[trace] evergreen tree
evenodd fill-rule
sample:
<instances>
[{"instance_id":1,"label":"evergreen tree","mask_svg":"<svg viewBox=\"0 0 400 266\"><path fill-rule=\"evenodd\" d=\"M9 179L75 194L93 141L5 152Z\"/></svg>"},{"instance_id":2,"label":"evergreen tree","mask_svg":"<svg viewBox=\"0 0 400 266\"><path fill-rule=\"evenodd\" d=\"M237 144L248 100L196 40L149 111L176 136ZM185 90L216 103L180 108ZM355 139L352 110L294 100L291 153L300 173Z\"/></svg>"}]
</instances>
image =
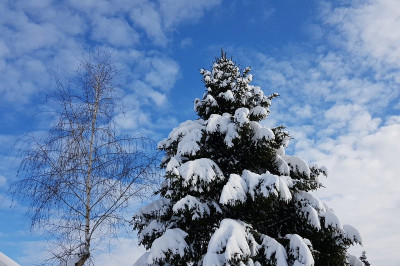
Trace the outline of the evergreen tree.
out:
<instances>
[{"instance_id":1,"label":"evergreen tree","mask_svg":"<svg viewBox=\"0 0 400 266\"><path fill-rule=\"evenodd\" d=\"M212 71L201 70L206 89L203 99L195 99L195 110L200 118L194 121L186 121L172 131L167 138L159 143L159 149L165 151L165 157L161 165L166 170L165 179L159 192L160 198L137 212L134 216L134 228L139 231L139 242L150 250L135 265L325 265L348 265L354 256L347 255L346 250L352 244L362 242L359 233L352 226L342 225L334 212L309 192L321 187L318 176L327 174L326 169L308 165L301 158L284 154L290 138L284 127L268 128L259 123L268 117L271 102L278 94L266 96L260 87L251 85L252 79L249 67L242 70L223 53L212 66Z\"/></svg>"}]
</instances>

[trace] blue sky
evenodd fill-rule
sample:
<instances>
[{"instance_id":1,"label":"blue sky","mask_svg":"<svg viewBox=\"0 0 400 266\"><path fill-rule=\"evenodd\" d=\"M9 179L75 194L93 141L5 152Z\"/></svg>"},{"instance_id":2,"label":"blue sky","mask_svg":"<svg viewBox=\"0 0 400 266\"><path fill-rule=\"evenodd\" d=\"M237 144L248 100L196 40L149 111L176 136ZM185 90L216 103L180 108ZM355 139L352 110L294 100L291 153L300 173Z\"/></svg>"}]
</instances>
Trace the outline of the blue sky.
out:
<instances>
[{"instance_id":1,"label":"blue sky","mask_svg":"<svg viewBox=\"0 0 400 266\"><path fill-rule=\"evenodd\" d=\"M46 108L43 97L51 86L50 72L56 69L68 76L78 65L77 59L85 49L102 46L115 49L118 63L122 70L123 98L126 114L117 117L117 121L125 131L133 133L143 132L158 141L167 136L170 130L181 122L196 118L193 108L193 100L204 93L199 68L209 68L222 47L242 67L251 66L255 84L260 85L267 94L277 91L281 96L272 103L268 125L286 125L293 138L288 153L300 155L307 161L327 166L331 175L323 182L326 187L317 193L336 212L343 223L353 225L362 233L365 245L351 250L355 256L365 249L372 265L393 265L397 263L400 210L400 186L398 181L400 141L400 5L396 0L336 1L285 0L281 1L165 0L121 0L15 1L0 1L0 197L0 251L24 265L29 265L32 261L41 257L43 245L39 232L28 234L29 222L21 218L24 207L15 201L17 208L9 209L10 198L4 194L15 175L18 159L12 145L25 133L47 130L49 116L39 111ZM120 265L128 265L135 256L135 247L129 239L122 239L119 250L111 250L112 257L101 253L98 266L118 260Z\"/></svg>"}]
</instances>

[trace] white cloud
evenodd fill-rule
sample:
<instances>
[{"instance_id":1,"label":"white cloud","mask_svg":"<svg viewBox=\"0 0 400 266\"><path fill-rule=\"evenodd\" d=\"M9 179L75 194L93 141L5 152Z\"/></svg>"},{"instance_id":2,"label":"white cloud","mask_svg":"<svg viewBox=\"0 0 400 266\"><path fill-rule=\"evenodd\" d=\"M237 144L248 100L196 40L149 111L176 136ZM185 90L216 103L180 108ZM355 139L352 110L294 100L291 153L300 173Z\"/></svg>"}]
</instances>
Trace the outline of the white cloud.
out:
<instances>
[{"instance_id":1,"label":"white cloud","mask_svg":"<svg viewBox=\"0 0 400 266\"><path fill-rule=\"evenodd\" d=\"M192 0L188 1L180 0L163 0L156 3L148 1L143 1L132 7L130 14L130 18L146 32L147 36L154 41L157 45L164 46L168 44L168 33L175 31L178 26L184 23L196 23L204 14L206 12L220 4L221 0L214 1L208 0Z\"/></svg>"},{"instance_id":2,"label":"white cloud","mask_svg":"<svg viewBox=\"0 0 400 266\"><path fill-rule=\"evenodd\" d=\"M51 3L51 0L38 0L34 1L27 1L24 3L18 2L20 3L15 3L20 7L26 9L40 9L49 7Z\"/></svg>"},{"instance_id":3,"label":"white cloud","mask_svg":"<svg viewBox=\"0 0 400 266\"><path fill-rule=\"evenodd\" d=\"M29 22L27 22L21 25L20 31L16 32L14 36L15 46L14 45L15 50L18 54L31 52L38 49L44 48L48 48L53 47L59 44L62 39L61 33L53 25L48 23L40 24Z\"/></svg>"},{"instance_id":4,"label":"white cloud","mask_svg":"<svg viewBox=\"0 0 400 266\"><path fill-rule=\"evenodd\" d=\"M17 102L20 104L26 103L29 99L31 95L40 89L43 89L47 80L49 80L49 75L46 66L38 58L27 56L22 56L19 58L11 61L12 63L7 65L4 69L0 69L2 77L0 81L0 93L6 101Z\"/></svg>"},{"instance_id":5,"label":"white cloud","mask_svg":"<svg viewBox=\"0 0 400 266\"><path fill-rule=\"evenodd\" d=\"M83 43L94 42L103 46L117 47L121 53L125 53L140 43L144 43L146 34L151 42L160 46L165 46L174 30L184 23L197 21L206 11L217 5L220 1L195 1L185 2L181 1L175 4L165 6L165 2L154 2L146 0L86 1L71 0L63 3L43 0L31 2L9 1L0 3L0 34L3 38L0 42L0 73L3 78L0 82L0 93L6 102L27 103L33 94L42 90L50 82L48 73L56 69L62 71L70 71L76 68L76 57L80 55L79 51L84 50ZM165 57L163 58L145 58L145 63L136 62L139 67L151 68L145 79L148 84L163 90L169 90L175 83L179 68L176 62ZM155 92L151 93L153 99L159 104L163 101L163 95ZM135 63L129 62L127 69L131 69ZM38 68L33 68L33 62ZM31 65L24 65L27 61ZM145 31L144 35L139 31Z\"/></svg>"},{"instance_id":6,"label":"white cloud","mask_svg":"<svg viewBox=\"0 0 400 266\"><path fill-rule=\"evenodd\" d=\"M176 81L181 77L179 66L175 60L157 53L147 53L132 49L119 53L118 60L122 69L129 69L128 76L123 72L124 79L122 84L125 84L122 93L120 97L123 104L124 115L120 114L117 118L118 123L120 123L122 128L126 130L131 130L135 129L144 132L154 135L155 132L149 133L148 130L153 130L154 128L151 122L157 120L166 113L164 112L171 107L168 101L168 93L171 88L175 86Z\"/></svg>"},{"instance_id":7,"label":"white cloud","mask_svg":"<svg viewBox=\"0 0 400 266\"><path fill-rule=\"evenodd\" d=\"M216 6L220 4L222 0L160 0L160 10L163 16L164 26L168 29L174 28L179 24L185 22L197 22L199 18L203 16L203 13Z\"/></svg>"},{"instance_id":8,"label":"white cloud","mask_svg":"<svg viewBox=\"0 0 400 266\"><path fill-rule=\"evenodd\" d=\"M324 22L330 25L337 27L338 35L335 40L339 42L344 42L343 45L352 53L361 55L370 58L375 63L381 65L388 63L392 65L399 66L400 58L400 32L396 29L400 28L400 6L397 0L370 0L368 1L359 1L351 2L351 6L341 6L334 8L328 5L325 6L323 16Z\"/></svg>"},{"instance_id":9,"label":"white cloud","mask_svg":"<svg viewBox=\"0 0 400 266\"><path fill-rule=\"evenodd\" d=\"M319 74L312 81L314 85L300 91L294 89L311 84L307 76L310 72L306 71L306 75L294 75L295 88L290 82L285 85L292 89L291 94L285 91L279 101L278 107L274 107L271 116L287 126L289 131L294 137L293 153L301 156L310 161L314 161L327 166L331 174L328 179L323 182L326 187L318 192L338 214L343 223L354 225L361 233L364 238L365 247L351 248L352 254L359 255L362 249L366 250L371 263L378 265L396 265L397 261L391 254L396 254L396 246L400 232L397 225L397 221L400 217L400 200L397 176L400 171L397 161L400 148L400 126L399 117L393 116L387 119L387 125L381 126L382 120L379 116L372 116L371 112L384 116L382 108L393 99L395 87L386 86L385 81L366 81L361 79L353 80L349 72L343 74L346 80L339 89L335 85L325 86L334 80ZM325 99L314 97L323 85L327 89ZM298 112L308 105L315 111L305 116ZM314 69L313 73L322 73L321 69Z\"/></svg>"},{"instance_id":10,"label":"white cloud","mask_svg":"<svg viewBox=\"0 0 400 266\"><path fill-rule=\"evenodd\" d=\"M147 105L152 106L156 105L157 107L162 108L166 107L167 103L167 98L165 94L154 89L148 84L140 80L135 80L131 86L131 88L136 92L133 94L129 94L125 97L127 97L124 101L126 105Z\"/></svg>"},{"instance_id":11,"label":"white cloud","mask_svg":"<svg viewBox=\"0 0 400 266\"><path fill-rule=\"evenodd\" d=\"M148 93L149 98L151 98L156 105L160 107L164 106L164 105L166 102L166 96L163 94L157 91L153 90L150 90L146 93Z\"/></svg>"},{"instance_id":12,"label":"white cloud","mask_svg":"<svg viewBox=\"0 0 400 266\"><path fill-rule=\"evenodd\" d=\"M317 192L337 212L343 223L353 224L360 231L364 238L365 247L351 248L354 254L359 256L362 248L366 250L372 264L387 265L396 265L397 260L387 254L395 254L396 238L400 233L396 222L400 216L400 198L398 194L397 174L400 170L397 161L400 144L400 120L398 116L385 117L385 107L398 96L398 89L387 80L371 75L367 78L365 74L371 69L358 65L352 61L352 54L340 51L335 54L323 55L307 59L316 67L299 69L296 63L305 59L294 58L288 67L288 63L272 59L265 60L265 64L277 72L284 73L284 78L272 81L268 87L277 87L283 89L282 97L273 103L271 116L288 127L289 131L294 138L294 142L290 150L309 161L327 166L331 173L328 179L323 182L326 188ZM308 104L313 111L304 116L301 112ZM386 122L383 126L382 121Z\"/></svg>"},{"instance_id":13,"label":"white cloud","mask_svg":"<svg viewBox=\"0 0 400 266\"><path fill-rule=\"evenodd\" d=\"M309 118L313 116L312 107L308 104L303 105L305 106L297 106L299 105L294 106L291 108L290 109L292 113L296 114L297 117L305 118Z\"/></svg>"},{"instance_id":14,"label":"white cloud","mask_svg":"<svg viewBox=\"0 0 400 266\"><path fill-rule=\"evenodd\" d=\"M125 20L117 18L109 18L97 16L93 20L93 26L92 35L95 40L100 41L105 41L112 45L116 47L131 47L138 43L139 39L139 35Z\"/></svg>"},{"instance_id":15,"label":"white cloud","mask_svg":"<svg viewBox=\"0 0 400 266\"><path fill-rule=\"evenodd\" d=\"M145 79L151 86L159 88L163 90L167 90L171 89L174 85L178 77L180 77L179 72L179 65L173 60L169 58L163 58L155 57L148 60L148 62L151 67L149 72L145 75Z\"/></svg>"},{"instance_id":16,"label":"white cloud","mask_svg":"<svg viewBox=\"0 0 400 266\"><path fill-rule=\"evenodd\" d=\"M139 110L130 110L125 113L122 113L116 116L115 120L119 127L125 130L139 129L139 126L144 126L148 124L149 123L149 119L148 114L144 113Z\"/></svg>"},{"instance_id":17,"label":"white cloud","mask_svg":"<svg viewBox=\"0 0 400 266\"><path fill-rule=\"evenodd\" d=\"M324 130L325 135L329 135L333 132L338 133L338 131L342 131L339 135L349 132L353 133L358 135L371 132L377 129L382 119L376 118L372 119L368 111L363 107L358 105L352 104L336 104L329 109L324 112L324 115L326 120L327 126Z\"/></svg>"},{"instance_id":18,"label":"white cloud","mask_svg":"<svg viewBox=\"0 0 400 266\"><path fill-rule=\"evenodd\" d=\"M142 27L150 38L153 39L156 44L161 45L165 45L167 41L167 38L162 25L160 14L156 8L155 4L150 2L146 2L139 6L134 8L131 12L131 19L141 27Z\"/></svg>"},{"instance_id":19,"label":"white cloud","mask_svg":"<svg viewBox=\"0 0 400 266\"><path fill-rule=\"evenodd\" d=\"M386 120L386 124L389 125L396 124L400 124L400 116L389 116Z\"/></svg>"},{"instance_id":20,"label":"white cloud","mask_svg":"<svg viewBox=\"0 0 400 266\"><path fill-rule=\"evenodd\" d=\"M254 70L254 82L264 88L266 93L277 92L282 96L272 102L271 117L277 120L278 124L282 123L291 126L300 125L306 123L326 127L324 111L334 107L339 110L339 106L358 106L359 111L364 110L374 114L381 114L389 104L394 101L400 94L396 84L370 73L371 69L367 66L359 65L351 54L339 52L330 52L326 54L320 53L316 55L308 52L296 53L288 60L283 61L257 52L239 51L239 55L243 53L241 59L247 57L246 65L252 65ZM303 109L306 113L297 113ZM343 119L344 114L338 113ZM304 109L308 104L309 110ZM346 119L352 118L347 114ZM331 110L333 116L335 108ZM354 110L352 115L358 111ZM301 47L296 49L301 51Z\"/></svg>"},{"instance_id":21,"label":"white cloud","mask_svg":"<svg viewBox=\"0 0 400 266\"><path fill-rule=\"evenodd\" d=\"M195 22L203 16L205 12L218 5L221 1L180 1L168 4L164 1L156 2L145 0L117 0L113 1L103 0L96 1L86 0L71 0L62 3L46 0L24 2L18 1L0 2L0 34L3 38L0 42L0 74L3 78L0 82L0 94L3 100L19 107L26 105L34 95L43 90L51 83L50 72L56 70L67 75L77 68L76 57L80 56L84 49L83 44L94 41L102 46L109 46L118 48L120 53L125 55L131 52L136 45L146 42L146 34L151 43L164 47L169 41L172 32L184 23ZM167 100L166 94L157 90L166 91L173 87L179 75L179 66L175 61L165 56L159 58L160 52L154 51L158 57L142 55L138 60L127 61L134 58L130 56L124 60L123 68L131 72L126 74L146 83L152 88L148 90L146 96L158 106L166 104ZM189 39L182 43L185 46L190 44ZM141 77L135 76L136 72L143 73Z\"/></svg>"}]
</instances>

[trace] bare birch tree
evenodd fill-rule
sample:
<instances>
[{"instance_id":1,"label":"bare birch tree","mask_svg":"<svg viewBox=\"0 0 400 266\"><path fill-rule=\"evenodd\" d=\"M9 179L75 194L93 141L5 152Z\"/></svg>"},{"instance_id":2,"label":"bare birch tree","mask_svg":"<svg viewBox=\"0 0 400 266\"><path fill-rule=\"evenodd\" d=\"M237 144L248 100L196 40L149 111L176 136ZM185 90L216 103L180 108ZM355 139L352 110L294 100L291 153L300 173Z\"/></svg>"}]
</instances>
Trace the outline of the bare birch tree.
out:
<instances>
[{"instance_id":1,"label":"bare birch tree","mask_svg":"<svg viewBox=\"0 0 400 266\"><path fill-rule=\"evenodd\" d=\"M51 261L56 264L75 257L75 265L83 265L91 261L94 239L103 237L124 222L124 210L128 207L131 200L139 200L151 194L151 189L156 180L157 174L156 168L157 160L155 145L152 141L142 136L131 137L119 135L114 120L118 103L115 80L117 72L112 54L108 51L100 50L91 53L80 61L80 67L73 82L66 83L57 78L55 89L49 95L58 108L57 120L48 132L39 137L31 135L24 141L22 151L22 161L18 172L17 181L12 187L12 193L30 203L30 212L33 226L46 229L58 242Z\"/></svg>"}]
</instances>

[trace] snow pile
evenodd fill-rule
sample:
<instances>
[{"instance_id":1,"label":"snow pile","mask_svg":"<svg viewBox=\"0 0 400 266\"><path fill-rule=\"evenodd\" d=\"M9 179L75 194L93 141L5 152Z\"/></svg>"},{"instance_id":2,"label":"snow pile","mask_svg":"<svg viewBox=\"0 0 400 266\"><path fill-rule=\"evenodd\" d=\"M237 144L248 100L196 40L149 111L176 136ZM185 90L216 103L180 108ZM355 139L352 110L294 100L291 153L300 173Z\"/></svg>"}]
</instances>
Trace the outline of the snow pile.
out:
<instances>
[{"instance_id":1,"label":"snow pile","mask_svg":"<svg viewBox=\"0 0 400 266\"><path fill-rule=\"evenodd\" d=\"M0 266L20 266L19 264L1 252L0 253Z\"/></svg>"},{"instance_id":2,"label":"snow pile","mask_svg":"<svg viewBox=\"0 0 400 266\"><path fill-rule=\"evenodd\" d=\"M289 176L290 174L290 168L286 161L282 159L282 155L280 155L276 154L275 161L276 165L277 164L279 172L285 175Z\"/></svg>"},{"instance_id":3,"label":"snow pile","mask_svg":"<svg viewBox=\"0 0 400 266\"><path fill-rule=\"evenodd\" d=\"M252 227L240 221L231 219L223 219L218 229L214 232L208 245L208 249L203 261L203 266L210 266L229 265L234 261L236 265L239 261L241 266L246 264L242 263L247 261L247 265L261 265L260 263L251 259L253 257L258 254L259 250L264 250L264 255L268 262L275 262L277 266L288 266L288 258L292 259L293 263L289 265L302 266L314 266L314 260L310 250L311 244L309 240L303 238L296 234L289 234L284 237L289 240L289 247L287 252L284 246L271 237L264 235L261 236L262 242L261 246L257 243L254 237L250 232Z\"/></svg>"},{"instance_id":4,"label":"snow pile","mask_svg":"<svg viewBox=\"0 0 400 266\"><path fill-rule=\"evenodd\" d=\"M141 234L139 234L139 241L143 241L145 239L153 236L158 233L165 232L166 226L157 219L148 218L153 216L158 217L163 215L169 210L171 203L170 199L165 198L161 198L154 201L146 206L142 208L133 215L133 219L136 220L137 226L141 228Z\"/></svg>"}]
</instances>

